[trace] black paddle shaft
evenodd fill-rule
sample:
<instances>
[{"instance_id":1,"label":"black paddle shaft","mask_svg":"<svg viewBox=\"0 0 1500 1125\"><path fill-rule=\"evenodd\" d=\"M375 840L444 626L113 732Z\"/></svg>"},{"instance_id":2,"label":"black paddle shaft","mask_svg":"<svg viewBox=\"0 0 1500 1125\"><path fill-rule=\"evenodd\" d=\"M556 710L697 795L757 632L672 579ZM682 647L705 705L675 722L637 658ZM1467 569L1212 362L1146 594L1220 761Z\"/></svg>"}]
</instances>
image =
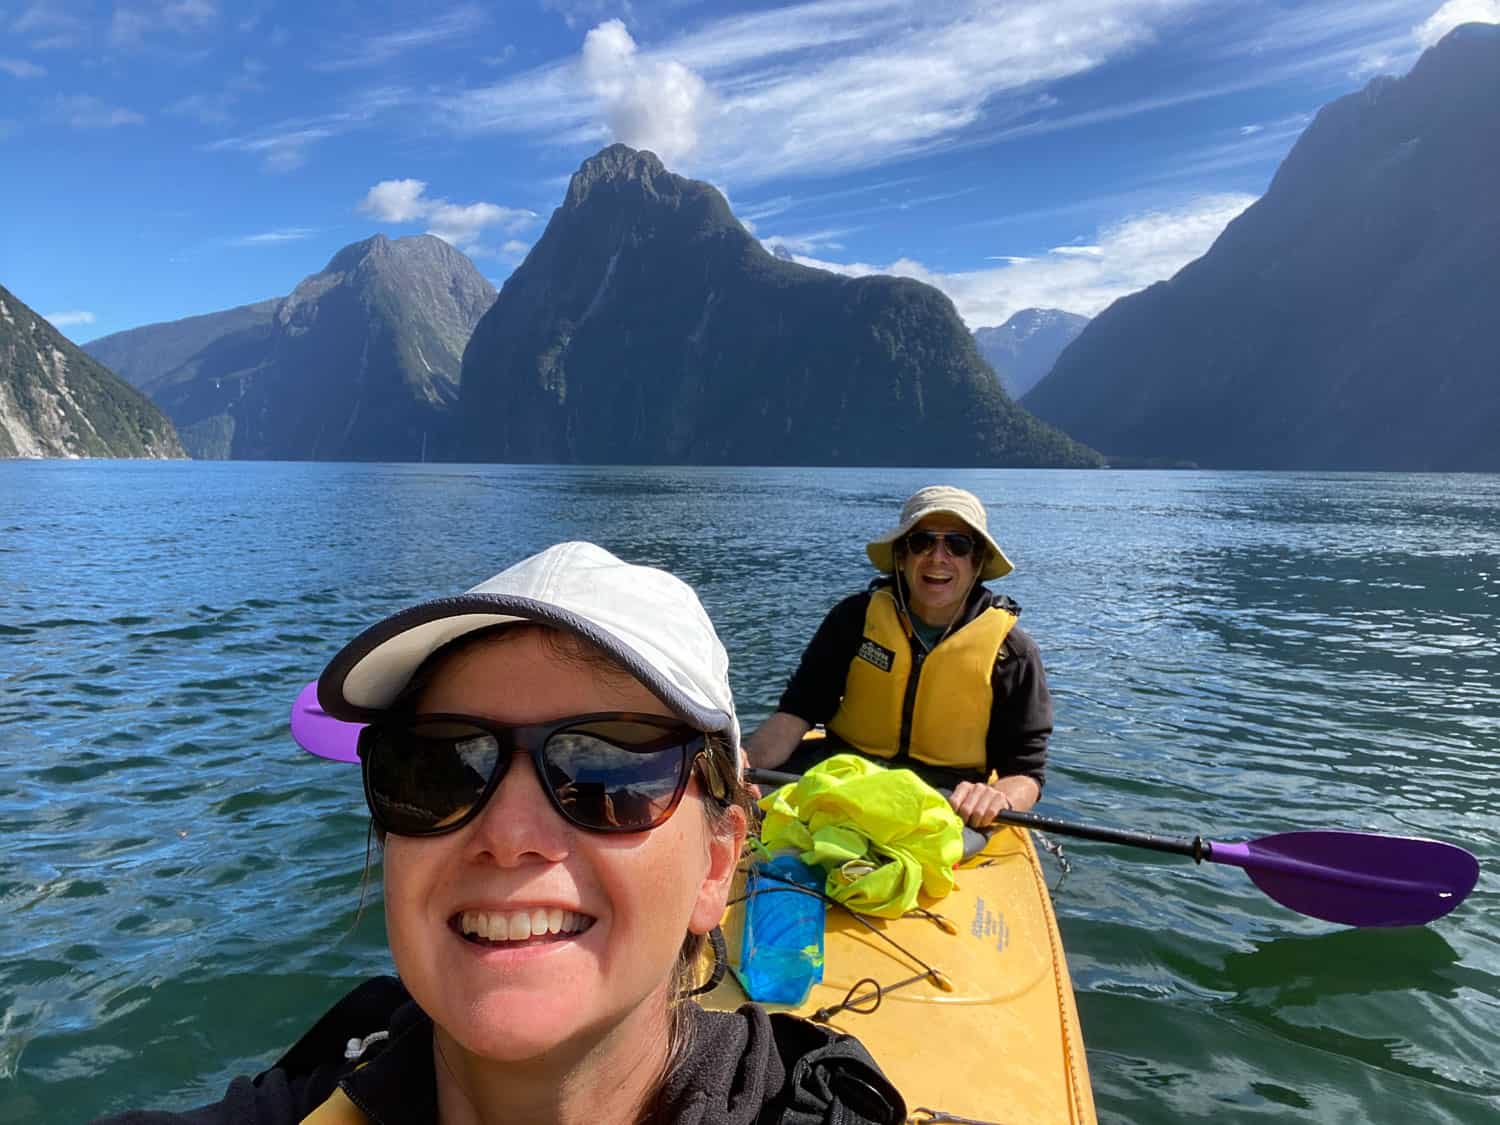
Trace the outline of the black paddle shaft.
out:
<instances>
[{"instance_id":1,"label":"black paddle shaft","mask_svg":"<svg viewBox=\"0 0 1500 1125\"><path fill-rule=\"evenodd\" d=\"M1211 858L1213 845L1198 835L1191 839L1166 837L1153 834L1080 824L1027 812L1007 811L996 814L998 821L1046 832L1188 856L1200 863ZM754 782L775 785L793 784L800 780L800 774L761 769L750 769L750 779ZM971 854L967 846L964 853Z\"/></svg>"},{"instance_id":2,"label":"black paddle shaft","mask_svg":"<svg viewBox=\"0 0 1500 1125\"><path fill-rule=\"evenodd\" d=\"M1188 856L1201 863L1212 858L1212 844L1198 835L1190 839L1167 837L1154 834L1075 823L1028 812L1002 811L996 815L999 821L1040 831Z\"/></svg>"}]
</instances>

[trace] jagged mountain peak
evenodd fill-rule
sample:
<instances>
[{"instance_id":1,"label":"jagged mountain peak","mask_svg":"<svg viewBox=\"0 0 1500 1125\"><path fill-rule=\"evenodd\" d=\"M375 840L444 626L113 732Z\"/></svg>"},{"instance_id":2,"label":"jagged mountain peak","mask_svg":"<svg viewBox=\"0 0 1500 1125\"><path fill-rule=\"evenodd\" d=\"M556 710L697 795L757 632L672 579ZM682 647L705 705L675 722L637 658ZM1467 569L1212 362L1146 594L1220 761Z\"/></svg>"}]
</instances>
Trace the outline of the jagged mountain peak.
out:
<instances>
[{"instance_id":1,"label":"jagged mountain peak","mask_svg":"<svg viewBox=\"0 0 1500 1125\"><path fill-rule=\"evenodd\" d=\"M616 142L585 160L570 181L565 206L577 206L582 204L594 189L605 184L617 186L628 184L639 184L645 191L654 192L657 180L671 176L656 155L648 150L637 150Z\"/></svg>"},{"instance_id":2,"label":"jagged mountain peak","mask_svg":"<svg viewBox=\"0 0 1500 1125\"><path fill-rule=\"evenodd\" d=\"M465 353L456 418L461 431L455 457L477 460L704 464L1093 464L1098 457L1018 409L995 384L947 296L911 278L849 278L777 259L739 224L716 188L669 172L654 155L615 145L583 163L546 230L476 328Z\"/></svg>"}]
</instances>

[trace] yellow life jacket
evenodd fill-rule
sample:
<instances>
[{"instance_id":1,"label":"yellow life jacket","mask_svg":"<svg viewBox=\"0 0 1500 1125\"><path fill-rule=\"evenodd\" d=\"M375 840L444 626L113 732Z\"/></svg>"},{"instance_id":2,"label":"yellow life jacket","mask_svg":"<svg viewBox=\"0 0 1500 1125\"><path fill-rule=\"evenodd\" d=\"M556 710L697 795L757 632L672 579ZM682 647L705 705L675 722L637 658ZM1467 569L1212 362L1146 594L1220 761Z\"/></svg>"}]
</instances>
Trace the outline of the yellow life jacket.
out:
<instances>
[{"instance_id":1,"label":"yellow life jacket","mask_svg":"<svg viewBox=\"0 0 1500 1125\"><path fill-rule=\"evenodd\" d=\"M862 640L849 669L839 709L827 725L831 733L869 757L890 758L907 755L922 763L983 772L987 763L986 741L993 699L992 673L1001 648L1016 621L1016 613L992 605L940 641L930 652L913 657L909 626L889 589L875 590L867 607Z\"/></svg>"},{"instance_id":2,"label":"yellow life jacket","mask_svg":"<svg viewBox=\"0 0 1500 1125\"><path fill-rule=\"evenodd\" d=\"M310 1114L303 1119L301 1125L369 1125L369 1118L352 1102L341 1088L336 1088L330 1096Z\"/></svg>"}]
</instances>

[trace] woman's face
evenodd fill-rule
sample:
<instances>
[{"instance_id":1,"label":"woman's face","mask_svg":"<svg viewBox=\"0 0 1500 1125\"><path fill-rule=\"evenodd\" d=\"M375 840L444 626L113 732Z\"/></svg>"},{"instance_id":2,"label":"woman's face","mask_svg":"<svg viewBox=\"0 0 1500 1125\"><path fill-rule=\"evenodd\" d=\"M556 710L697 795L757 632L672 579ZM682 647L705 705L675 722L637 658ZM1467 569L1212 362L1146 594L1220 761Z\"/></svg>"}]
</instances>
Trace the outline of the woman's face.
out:
<instances>
[{"instance_id":1,"label":"woman's face","mask_svg":"<svg viewBox=\"0 0 1500 1125\"><path fill-rule=\"evenodd\" d=\"M946 542L941 540L926 553L917 554L902 544L898 562L905 582L912 611L930 625L947 625L963 606L974 581L978 559L979 539L962 520L947 514L935 514L920 521L913 530L965 533L977 542L975 551L963 559L950 553Z\"/></svg>"},{"instance_id":2,"label":"woman's face","mask_svg":"<svg viewBox=\"0 0 1500 1125\"><path fill-rule=\"evenodd\" d=\"M649 832L608 835L579 830L561 818L551 806L528 758L518 755L489 802L473 821L453 833L428 838L387 837L384 864L385 904L389 942L399 975L414 998L442 1031L470 1052L494 1061L519 1062L569 1042L584 1049L617 1031L649 1041L663 1029L676 956L687 932L706 933L721 920L745 828L737 811L722 835L713 834L704 816L702 783L696 774L681 804L667 823ZM615 710L671 714L657 698L628 674L610 675L567 654L559 655L540 630L527 628L481 641L447 659L418 700L419 711L465 714L511 723L536 723L577 714ZM522 913L549 923L546 937L486 942L464 932L481 927L493 934L502 915L509 933Z\"/></svg>"}]
</instances>

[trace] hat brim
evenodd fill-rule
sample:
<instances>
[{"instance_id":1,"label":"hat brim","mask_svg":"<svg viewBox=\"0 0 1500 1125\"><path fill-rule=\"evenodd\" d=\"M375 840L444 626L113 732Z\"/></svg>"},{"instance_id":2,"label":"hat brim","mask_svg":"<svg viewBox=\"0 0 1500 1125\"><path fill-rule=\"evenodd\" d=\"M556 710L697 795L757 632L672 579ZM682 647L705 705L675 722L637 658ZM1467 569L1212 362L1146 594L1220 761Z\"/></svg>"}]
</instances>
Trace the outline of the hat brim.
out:
<instances>
[{"instance_id":1,"label":"hat brim","mask_svg":"<svg viewBox=\"0 0 1500 1125\"><path fill-rule=\"evenodd\" d=\"M703 732L725 734L735 742L735 717L693 696L661 673L656 663L592 621L551 604L525 597L499 594L471 593L420 604L399 612L365 629L333 657L317 681L316 700L328 720L359 723L379 718L400 695L422 663L439 648L463 636L488 626L532 622L566 631L596 646L643 684L675 714Z\"/></svg>"},{"instance_id":2,"label":"hat brim","mask_svg":"<svg viewBox=\"0 0 1500 1125\"><path fill-rule=\"evenodd\" d=\"M945 514L962 521L971 533L984 543L986 550L986 561L978 576L981 582L1000 578L1011 573L1014 568L1012 563L991 536L986 532L976 528L960 513L938 509L931 509L921 512L919 516L903 523L866 544L866 555L879 572L890 574L895 570L894 545L924 519L936 514Z\"/></svg>"}]
</instances>

